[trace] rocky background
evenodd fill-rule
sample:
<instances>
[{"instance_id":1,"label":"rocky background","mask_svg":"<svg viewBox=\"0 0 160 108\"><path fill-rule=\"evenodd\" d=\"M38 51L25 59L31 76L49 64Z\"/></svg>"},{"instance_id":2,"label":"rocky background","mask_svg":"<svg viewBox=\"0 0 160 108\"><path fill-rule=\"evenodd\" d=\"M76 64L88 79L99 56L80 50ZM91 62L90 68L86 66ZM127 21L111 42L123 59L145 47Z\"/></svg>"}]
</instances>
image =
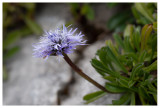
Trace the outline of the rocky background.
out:
<instances>
[{"instance_id":1,"label":"rocky background","mask_svg":"<svg viewBox=\"0 0 160 108\"><path fill-rule=\"evenodd\" d=\"M3 82L3 104L6 105L84 105L83 96L87 94L99 90L95 86L91 84L87 81L76 74L61 57L59 62L57 57L50 57L46 62L42 59L32 58L32 43L38 42L39 37L31 35L21 39L17 44L21 46L21 50L11 59L7 63L7 68L9 71L9 79ZM97 72L93 68L90 63L91 59L95 56L96 51L100 48L105 45L105 40L112 39L112 33L107 31L101 31L97 36L97 38L90 42L90 44L81 48L77 48L79 50L69 56L85 73L98 82L103 85L105 82ZM56 4L53 3L49 4L39 4L39 11L36 12L36 20L38 24L40 24L43 29L53 29L57 26L62 25L62 24L73 20L73 16L70 12L70 7L66 4ZM107 8L106 4L97 4L93 6L95 11L95 18L94 22L91 22L95 27L103 30L106 29L106 22L119 8L117 7L113 9ZM119 95L108 94L100 99L96 101L89 104L90 105L100 105L111 104L113 99L118 99Z\"/></svg>"}]
</instances>

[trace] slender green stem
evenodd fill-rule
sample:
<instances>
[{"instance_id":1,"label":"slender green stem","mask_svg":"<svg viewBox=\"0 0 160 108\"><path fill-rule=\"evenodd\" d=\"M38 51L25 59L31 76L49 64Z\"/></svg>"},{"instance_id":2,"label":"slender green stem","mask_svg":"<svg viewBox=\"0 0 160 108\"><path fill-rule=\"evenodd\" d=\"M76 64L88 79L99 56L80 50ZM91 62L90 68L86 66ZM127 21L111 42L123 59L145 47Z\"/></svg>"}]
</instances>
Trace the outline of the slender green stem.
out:
<instances>
[{"instance_id":1,"label":"slender green stem","mask_svg":"<svg viewBox=\"0 0 160 108\"><path fill-rule=\"evenodd\" d=\"M101 85L91 78L84 73L83 74L82 70L75 65L66 54L63 53L64 58L67 63L71 66L74 71L78 73L78 74L84 78L97 87L103 91L107 92L108 93L113 93L107 90Z\"/></svg>"}]
</instances>

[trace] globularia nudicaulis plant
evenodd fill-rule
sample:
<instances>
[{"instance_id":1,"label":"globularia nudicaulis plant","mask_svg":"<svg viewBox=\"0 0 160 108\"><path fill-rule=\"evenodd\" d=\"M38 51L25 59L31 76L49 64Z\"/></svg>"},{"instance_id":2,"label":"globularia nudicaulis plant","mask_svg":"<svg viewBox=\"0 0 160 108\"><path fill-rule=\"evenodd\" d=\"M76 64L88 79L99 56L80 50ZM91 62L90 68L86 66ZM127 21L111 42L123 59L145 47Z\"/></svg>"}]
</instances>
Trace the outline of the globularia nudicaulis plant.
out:
<instances>
[{"instance_id":1,"label":"globularia nudicaulis plant","mask_svg":"<svg viewBox=\"0 0 160 108\"><path fill-rule=\"evenodd\" d=\"M105 87L108 91L115 93L122 93L122 95L119 100L112 100L112 104L115 105L156 105L157 103L157 38L156 23L152 23L154 24L148 24L143 27L141 31L139 27L135 28L132 24L127 26L123 36L116 34L114 34L114 38L117 44L113 44L111 40L107 40L106 42L106 46L97 51L96 55L97 55L91 62L92 65L98 73L102 75L103 78L107 80ZM84 100L86 100L88 104L89 103L105 95L107 95L107 93L103 91L98 91L84 96Z\"/></svg>"},{"instance_id":2,"label":"globularia nudicaulis plant","mask_svg":"<svg viewBox=\"0 0 160 108\"><path fill-rule=\"evenodd\" d=\"M112 102L114 105L129 104L133 105L138 104L142 104L144 105L149 104L153 105L157 104L157 42L156 23L148 24L143 27L140 34L140 27L135 28L133 25L128 25L126 31L122 37L116 34L114 36L116 42L115 46L110 40L106 42L106 46L97 51L97 58L92 59L91 63L98 73L102 75L103 78L107 80L105 87L104 87L95 81L84 73L73 63L67 55L73 52L71 51L78 45L85 45L86 41L81 38L85 35L81 34L81 33L74 35L76 29L72 31L72 28L68 31L64 24L63 29L59 29L59 28L54 31L49 31L45 33L45 35L40 38L40 42L36 44L33 44L34 50L33 56L37 57L41 57L46 59L50 56L58 56L58 55L62 56L69 65L81 76L90 82L101 90L84 96L84 100L85 100L89 103L109 93L122 93L121 99L117 100L113 100Z\"/></svg>"},{"instance_id":3,"label":"globularia nudicaulis plant","mask_svg":"<svg viewBox=\"0 0 160 108\"><path fill-rule=\"evenodd\" d=\"M112 103L114 105L157 105L157 24L152 16L151 11L145 11L147 4L136 4L133 8L133 12L136 17L137 21L144 23L148 22L152 22L154 24L146 24L142 29L139 27L135 27L132 25L128 25L126 28L123 36L114 33L114 38L116 42L114 45L111 40L106 41L106 46L97 51L97 55L91 62L92 65L98 73L102 75L102 76L106 81L105 87L104 87L95 81L84 73L73 63L67 55L73 52L77 45L86 45L85 43L86 41L82 39L84 35L80 33L75 35L75 31L78 29L72 30L72 27L69 31L68 28L63 25L63 29L58 28L54 31L46 31L44 35L40 38L40 42L36 44L33 44L34 50L33 56L47 59L50 56L62 56L69 65L81 76L90 82L101 90L84 96L84 100L88 103L92 102L97 99L102 97L108 93L119 93L123 96L118 100L113 100ZM143 21L144 17L140 16L138 12L145 16L146 18L145 22Z\"/></svg>"},{"instance_id":4,"label":"globularia nudicaulis plant","mask_svg":"<svg viewBox=\"0 0 160 108\"><path fill-rule=\"evenodd\" d=\"M63 29L59 28L58 28L54 31L46 31L44 35L40 38L40 42L38 43L33 44L34 50L33 48L34 54L33 52L34 57L43 58L48 59L49 56L62 56L65 60L73 69L76 72L81 76L90 82L103 91L108 92L104 87L95 81L84 73L83 74L82 70L77 67L70 59L67 55L68 54L72 53L75 48L76 50L76 46L79 45L85 45L86 40L83 40L83 36L85 36L80 32L79 34L75 34L75 32L77 29L77 28L73 30L72 27L69 31L68 29L69 28L64 25L63 24Z\"/></svg>"}]
</instances>

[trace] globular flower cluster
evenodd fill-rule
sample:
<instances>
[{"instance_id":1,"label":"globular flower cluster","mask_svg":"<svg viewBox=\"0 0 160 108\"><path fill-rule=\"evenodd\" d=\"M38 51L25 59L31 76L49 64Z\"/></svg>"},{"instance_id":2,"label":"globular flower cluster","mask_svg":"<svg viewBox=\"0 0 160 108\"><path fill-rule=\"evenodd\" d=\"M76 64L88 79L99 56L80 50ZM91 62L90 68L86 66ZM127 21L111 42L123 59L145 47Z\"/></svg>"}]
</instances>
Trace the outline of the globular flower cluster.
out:
<instances>
[{"instance_id":1,"label":"globular flower cluster","mask_svg":"<svg viewBox=\"0 0 160 108\"><path fill-rule=\"evenodd\" d=\"M74 48L75 50L76 48L76 46L79 45L87 45L85 44L86 40L82 40L84 39L81 37L85 36L80 32L79 34L75 34L75 33L77 29L77 28L73 30L72 27L69 31L68 29L69 28L65 26L64 24L62 29L58 28L54 31L46 31L44 35L40 38L40 42L38 43L33 44L34 49L32 50L34 51L33 56L36 57L41 58L45 58L47 59L50 55L59 56L57 55L63 56L63 53L68 54L72 53Z\"/></svg>"}]
</instances>

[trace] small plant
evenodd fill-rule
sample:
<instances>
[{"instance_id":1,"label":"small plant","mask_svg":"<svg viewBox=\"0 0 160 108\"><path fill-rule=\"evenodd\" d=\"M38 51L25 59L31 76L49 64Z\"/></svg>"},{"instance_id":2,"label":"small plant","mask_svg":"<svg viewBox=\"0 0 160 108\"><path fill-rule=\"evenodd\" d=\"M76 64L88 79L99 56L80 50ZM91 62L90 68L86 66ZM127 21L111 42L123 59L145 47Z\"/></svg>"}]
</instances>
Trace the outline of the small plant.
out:
<instances>
[{"instance_id":1,"label":"small plant","mask_svg":"<svg viewBox=\"0 0 160 108\"><path fill-rule=\"evenodd\" d=\"M144 26L141 30L140 26L135 27L134 25L128 24L125 28L124 32L119 34L114 34L115 45L111 40L106 40L106 46L101 48L97 51L96 56L91 62L92 65L95 69L106 81L105 88L109 91L113 93L117 93L121 94L120 99L116 100L112 100L112 105L157 105L157 24L156 19L157 21L157 15L156 11L157 3L135 3L132 7L132 12L138 24L143 24ZM92 102L108 94L102 91L98 91L93 93L87 94L83 99L88 103Z\"/></svg>"},{"instance_id":2,"label":"small plant","mask_svg":"<svg viewBox=\"0 0 160 108\"><path fill-rule=\"evenodd\" d=\"M156 105L157 103L157 34L155 30L154 31L156 22L153 24L148 24L143 27L140 34L140 29L139 27L135 27L132 25L128 25L125 31L123 36L116 34L114 34L114 38L116 42L115 46L111 40L106 41L106 46L97 51L97 57L93 58L91 62L92 65L98 73L102 75L103 78L107 80L105 87L108 91L115 93L122 93L121 99L117 100L113 100L112 103L114 105L123 105L121 104L130 105ZM85 99L88 103L107 94L102 91L97 91L99 92L92 93L85 96L84 97L84 101Z\"/></svg>"}]
</instances>

